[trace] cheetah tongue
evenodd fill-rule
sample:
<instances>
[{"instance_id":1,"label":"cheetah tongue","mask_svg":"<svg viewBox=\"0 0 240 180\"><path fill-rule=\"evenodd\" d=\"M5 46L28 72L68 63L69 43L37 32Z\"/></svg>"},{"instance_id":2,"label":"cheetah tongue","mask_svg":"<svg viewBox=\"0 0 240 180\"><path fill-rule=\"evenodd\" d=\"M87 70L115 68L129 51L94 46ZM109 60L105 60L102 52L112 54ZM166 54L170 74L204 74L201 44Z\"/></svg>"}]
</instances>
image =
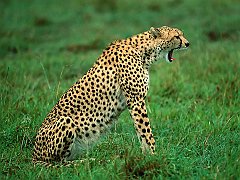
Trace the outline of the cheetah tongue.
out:
<instances>
[{"instance_id":1,"label":"cheetah tongue","mask_svg":"<svg viewBox=\"0 0 240 180\"><path fill-rule=\"evenodd\" d=\"M169 62L171 62L176 59L172 57L173 53L173 50L171 50L170 52L169 50L168 57Z\"/></svg>"}]
</instances>

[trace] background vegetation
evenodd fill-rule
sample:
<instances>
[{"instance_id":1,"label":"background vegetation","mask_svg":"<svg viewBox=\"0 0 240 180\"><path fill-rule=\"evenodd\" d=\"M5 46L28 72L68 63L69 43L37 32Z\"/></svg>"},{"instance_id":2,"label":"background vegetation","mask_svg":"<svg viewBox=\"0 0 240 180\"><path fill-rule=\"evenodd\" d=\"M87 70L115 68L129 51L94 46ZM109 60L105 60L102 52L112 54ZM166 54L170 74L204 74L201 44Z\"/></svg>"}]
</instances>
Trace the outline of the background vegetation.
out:
<instances>
[{"instance_id":1,"label":"background vegetation","mask_svg":"<svg viewBox=\"0 0 240 180\"><path fill-rule=\"evenodd\" d=\"M69 178L94 179L121 179L136 178L159 179L163 178L186 179L237 179L240 175L240 109L240 79L240 23L240 4L238 0L203 0L199 1L185 0L143 0L139 1L135 0L106 0L102 1L94 0L72 0L66 1L50 0L0 0L0 101L0 153L0 179L65 179ZM121 115L119 122L110 134L90 151L80 157L86 161L75 167L64 167L56 169L41 167L33 167L31 160L34 138L38 129L44 118L62 94L79 78L88 70L110 41L127 37L148 30L151 26L158 27L163 25L177 27L183 30L191 45L189 50L174 53L177 60L170 64L163 62L154 64L151 69L151 82L150 91L147 99L148 105L148 110L157 144L157 151L155 156L145 156L141 154L138 141L133 128L131 119L127 111Z\"/></svg>"}]
</instances>

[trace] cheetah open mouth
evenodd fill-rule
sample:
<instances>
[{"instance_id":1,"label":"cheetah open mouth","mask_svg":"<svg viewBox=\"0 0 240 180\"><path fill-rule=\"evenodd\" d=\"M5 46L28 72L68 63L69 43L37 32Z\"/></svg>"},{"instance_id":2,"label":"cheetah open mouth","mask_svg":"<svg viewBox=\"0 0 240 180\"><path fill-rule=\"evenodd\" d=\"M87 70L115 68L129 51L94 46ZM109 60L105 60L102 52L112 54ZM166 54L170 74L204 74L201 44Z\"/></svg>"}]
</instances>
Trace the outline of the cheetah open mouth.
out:
<instances>
[{"instance_id":1,"label":"cheetah open mouth","mask_svg":"<svg viewBox=\"0 0 240 180\"><path fill-rule=\"evenodd\" d=\"M171 62L176 59L174 58L173 57L173 50L171 50L167 53L166 58L166 60L170 62Z\"/></svg>"}]
</instances>

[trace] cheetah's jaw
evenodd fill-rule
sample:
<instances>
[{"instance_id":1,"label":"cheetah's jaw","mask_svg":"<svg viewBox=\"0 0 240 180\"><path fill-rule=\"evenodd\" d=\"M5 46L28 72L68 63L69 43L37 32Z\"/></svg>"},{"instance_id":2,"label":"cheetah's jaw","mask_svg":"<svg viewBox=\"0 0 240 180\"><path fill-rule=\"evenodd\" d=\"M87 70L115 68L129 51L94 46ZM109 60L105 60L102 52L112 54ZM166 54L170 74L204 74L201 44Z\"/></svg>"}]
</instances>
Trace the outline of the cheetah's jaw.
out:
<instances>
[{"instance_id":1,"label":"cheetah's jaw","mask_svg":"<svg viewBox=\"0 0 240 180\"><path fill-rule=\"evenodd\" d=\"M165 59L166 57L166 61L171 62L176 59L174 58L173 57L173 50L171 50L166 54Z\"/></svg>"},{"instance_id":2,"label":"cheetah's jaw","mask_svg":"<svg viewBox=\"0 0 240 180\"><path fill-rule=\"evenodd\" d=\"M183 50L188 49L188 47L184 47L182 48L177 48L173 49L168 52L167 53L165 56L165 58L167 62L171 62L175 60L176 60L173 56L173 51L175 50L180 51L178 50Z\"/></svg>"}]
</instances>

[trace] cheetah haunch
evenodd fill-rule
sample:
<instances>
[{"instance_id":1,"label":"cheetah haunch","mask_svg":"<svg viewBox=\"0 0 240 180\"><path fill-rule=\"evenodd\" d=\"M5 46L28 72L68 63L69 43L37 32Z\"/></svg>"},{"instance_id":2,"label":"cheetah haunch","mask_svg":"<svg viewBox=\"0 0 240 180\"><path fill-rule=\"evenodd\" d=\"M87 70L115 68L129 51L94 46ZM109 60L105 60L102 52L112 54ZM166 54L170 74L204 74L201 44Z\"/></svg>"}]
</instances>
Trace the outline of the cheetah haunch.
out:
<instances>
[{"instance_id":1,"label":"cheetah haunch","mask_svg":"<svg viewBox=\"0 0 240 180\"><path fill-rule=\"evenodd\" d=\"M141 142L143 151L149 150L153 154L155 150L155 143L149 121L146 108L145 101L149 86L149 68L152 63L159 59L164 58L171 63L174 59L172 56L175 49L187 48L190 44L185 38L180 30L164 26L160 28L150 28L150 30L126 39L116 41L110 44L103 52L91 69L64 94L46 117L41 126L36 137L33 158L34 163L40 162L45 163L70 161L78 158L79 154L92 143L97 141L103 133L107 131L118 118L122 111L127 107L132 117L137 134Z\"/></svg>"}]
</instances>

